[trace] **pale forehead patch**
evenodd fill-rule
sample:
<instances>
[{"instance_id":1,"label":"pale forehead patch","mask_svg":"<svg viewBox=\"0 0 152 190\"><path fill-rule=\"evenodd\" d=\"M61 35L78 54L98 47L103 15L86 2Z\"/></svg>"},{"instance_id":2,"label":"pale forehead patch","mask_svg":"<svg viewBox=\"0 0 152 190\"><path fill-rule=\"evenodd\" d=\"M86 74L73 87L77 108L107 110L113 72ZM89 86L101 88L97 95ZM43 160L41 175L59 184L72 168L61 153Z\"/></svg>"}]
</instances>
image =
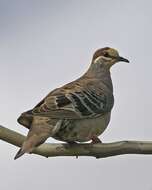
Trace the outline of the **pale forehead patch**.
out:
<instances>
[{"instance_id":1,"label":"pale forehead patch","mask_svg":"<svg viewBox=\"0 0 152 190\"><path fill-rule=\"evenodd\" d=\"M105 51L108 52L110 56L116 57L120 55L119 54L117 50L112 48L109 49Z\"/></svg>"}]
</instances>

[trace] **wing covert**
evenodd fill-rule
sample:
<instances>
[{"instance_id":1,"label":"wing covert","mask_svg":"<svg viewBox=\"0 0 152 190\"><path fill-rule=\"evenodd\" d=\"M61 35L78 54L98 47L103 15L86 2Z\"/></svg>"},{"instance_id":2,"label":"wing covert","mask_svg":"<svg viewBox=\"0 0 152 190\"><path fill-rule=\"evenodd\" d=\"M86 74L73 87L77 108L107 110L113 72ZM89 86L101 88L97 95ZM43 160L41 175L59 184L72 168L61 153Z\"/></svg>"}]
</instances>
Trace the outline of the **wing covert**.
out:
<instances>
[{"instance_id":1,"label":"wing covert","mask_svg":"<svg viewBox=\"0 0 152 190\"><path fill-rule=\"evenodd\" d=\"M112 110L114 100L113 99L113 95L107 91L104 91L100 88L96 87L95 89L93 85L90 85L86 84L85 88L80 86L73 88L69 89L65 88L58 89L52 93L51 93L43 100L32 110L33 115L39 115L58 119L62 118L63 119L81 119L93 117L96 117Z\"/></svg>"}]
</instances>

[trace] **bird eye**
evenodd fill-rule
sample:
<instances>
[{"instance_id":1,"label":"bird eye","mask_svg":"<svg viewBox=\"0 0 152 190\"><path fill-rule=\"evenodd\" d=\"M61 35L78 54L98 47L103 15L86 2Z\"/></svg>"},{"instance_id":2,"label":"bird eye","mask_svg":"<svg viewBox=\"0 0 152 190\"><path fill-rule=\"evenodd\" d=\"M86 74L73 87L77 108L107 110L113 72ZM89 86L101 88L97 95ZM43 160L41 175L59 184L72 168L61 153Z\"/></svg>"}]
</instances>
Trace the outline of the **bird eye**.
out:
<instances>
[{"instance_id":1,"label":"bird eye","mask_svg":"<svg viewBox=\"0 0 152 190\"><path fill-rule=\"evenodd\" d=\"M105 57L109 57L109 55L106 51L104 54Z\"/></svg>"}]
</instances>

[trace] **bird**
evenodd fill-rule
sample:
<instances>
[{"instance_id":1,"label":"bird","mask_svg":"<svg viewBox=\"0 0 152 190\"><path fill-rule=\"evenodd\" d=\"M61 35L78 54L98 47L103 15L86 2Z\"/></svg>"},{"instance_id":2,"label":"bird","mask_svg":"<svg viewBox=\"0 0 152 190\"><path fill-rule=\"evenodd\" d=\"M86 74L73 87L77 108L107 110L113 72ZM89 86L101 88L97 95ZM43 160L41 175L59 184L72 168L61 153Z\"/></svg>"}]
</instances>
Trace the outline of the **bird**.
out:
<instances>
[{"instance_id":1,"label":"bird","mask_svg":"<svg viewBox=\"0 0 152 190\"><path fill-rule=\"evenodd\" d=\"M101 143L99 137L104 131L107 127L110 121L111 113L114 103L113 87L110 70L113 65L118 62L129 62L129 60L120 56L117 50L113 48L107 47L97 49L93 55L92 60L88 69L81 77L76 80L56 89L52 91L43 99L32 109L28 111L22 113L18 119L18 123L29 129L27 136L21 147L14 158L15 159L19 158L26 153L32 153L35 148L42 144L50 137L55 139L61 141L71 144L76 143L82 143L86 142L91 141L91 143Z\"/></svg>"}]
</instances>

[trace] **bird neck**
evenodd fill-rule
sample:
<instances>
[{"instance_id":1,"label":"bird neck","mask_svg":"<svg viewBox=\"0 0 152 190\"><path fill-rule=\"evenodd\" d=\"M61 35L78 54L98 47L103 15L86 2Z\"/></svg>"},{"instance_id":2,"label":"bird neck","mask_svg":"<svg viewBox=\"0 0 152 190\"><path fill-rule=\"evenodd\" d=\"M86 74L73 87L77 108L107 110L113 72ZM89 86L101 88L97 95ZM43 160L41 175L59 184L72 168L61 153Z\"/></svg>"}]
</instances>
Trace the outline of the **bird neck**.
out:
<instances>
[{"instance_id":1,"label":"bird neck","mask_svg":"<svg viewBox=\"0 0 152 190\"><path fill-rule=\"evenodd\" d=\"M106 64L102 63L95 63L97 64L92 63L89 68L86 74L91 76L92 75L94 77L99 78L103 78L104 75L109 76L110 76L110 66L109 68Z\"/></svg>"},{"instance_id":2,"label":"bird neck","mask_svg":"<svg viewBox=\"0 0 152 190\"><path fill-rule=\"evenodd\" d=\"M98 64L91 64L88 70L85 75L90 78L93 78L91 77L98 79L100 83L100 80L102 84L103 82L107 87L113 91L113 87L111 77L110 68L106 66L108 65L103 64L100 64L96 63Z\"/></svg>"}]
</instances>

